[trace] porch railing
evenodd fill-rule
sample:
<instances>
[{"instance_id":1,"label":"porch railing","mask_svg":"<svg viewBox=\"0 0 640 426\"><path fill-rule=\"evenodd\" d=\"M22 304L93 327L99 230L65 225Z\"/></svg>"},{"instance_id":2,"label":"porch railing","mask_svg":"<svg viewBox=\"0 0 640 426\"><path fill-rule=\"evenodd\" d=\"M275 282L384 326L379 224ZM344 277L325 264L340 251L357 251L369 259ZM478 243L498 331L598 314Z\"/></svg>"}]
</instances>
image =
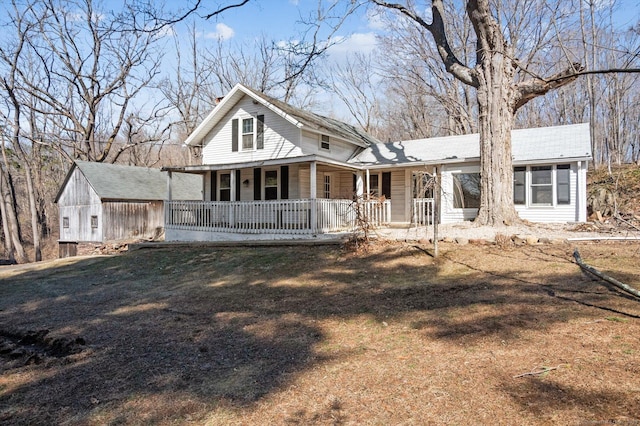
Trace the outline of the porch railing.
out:
<instances>
[{"instance_id":1,"label":"porch railing","mask_svg":"<svg viewBox=\"0 0 640 426\"><path fill-rule=\"evenodd\" d=\"M337 199L297 199L291 200L217 202L185 201L165 201L165 229L215 232L246 233L305 234L321 232L352 231L357 227L356 201ZM390 223L390 200L380 202L376 201L360 201L360 211L371 224L378 226Z\"/></svg>"},{"instance_id":2,"label":"porch railing","mask_svg":"<svg viewBox=\"0 0 640 426\"><path fill-rule=\"evenodd\" d=\"M416 225L430 225L434 223L434 200L431 198L414 198L412 205L412 223Z\"/></svg>"}]
</instances>

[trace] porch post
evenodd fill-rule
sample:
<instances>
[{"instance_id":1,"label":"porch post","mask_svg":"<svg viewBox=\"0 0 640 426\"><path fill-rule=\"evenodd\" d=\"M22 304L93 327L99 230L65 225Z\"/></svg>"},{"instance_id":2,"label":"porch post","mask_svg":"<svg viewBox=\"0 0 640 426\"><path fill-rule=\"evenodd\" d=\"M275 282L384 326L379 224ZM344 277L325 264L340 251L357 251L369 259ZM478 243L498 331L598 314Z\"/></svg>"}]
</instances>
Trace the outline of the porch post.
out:
<instances>
[{"instance_id":1,"label":"porch post","mask_svg":"<svg viewBox=\"0 0 640 426\"><path fill-rule=\"evenodd\" d=\"M235 170L231 170L230 173L230 201L237 201L236 198L236 175Z\"/></svg>"},{"instance_id":2,"label":"porch post","mask_svg":"<svg viewBox=\"0 0 640 426\"><path fill-rule=\"evenodd\" d=\"M370 186L370 170L368 169L366 169L366 189L367 199L370 199L370 193L371 195Z\"/></svg>"},{"instance_id":3,"label":"porch post","mask_svg":"<svg viewBox=\"0 0 640 426\"><path fill-rule=\"evenodd\" d=\"M313 233L317 232L318 213L317 196L317 165L315 161L310 162L310 189L311 207L310 216L311 226L311 230Z\"/></svg>"},{"instance_id":4,"label":"porch post","mask_svg":"<svg viewBox=\"0 0 640 426\"><path fill-rule=\"evenodd\" d=\"M359 170L356 174L356 195L357 199L361 199L363 197L364 191L364 184L363 173Z\"/></svg>"},{"instance_id":5,"label":"porch post","mask_svg":"<svg viewBox=\"0 0 640 426\"><path fill-rule=\"evenodd\" d=\"M170 203L172 200L172 172L173 171L169 170L167 172L167 199Z\"/></svg>"}]
</instances>

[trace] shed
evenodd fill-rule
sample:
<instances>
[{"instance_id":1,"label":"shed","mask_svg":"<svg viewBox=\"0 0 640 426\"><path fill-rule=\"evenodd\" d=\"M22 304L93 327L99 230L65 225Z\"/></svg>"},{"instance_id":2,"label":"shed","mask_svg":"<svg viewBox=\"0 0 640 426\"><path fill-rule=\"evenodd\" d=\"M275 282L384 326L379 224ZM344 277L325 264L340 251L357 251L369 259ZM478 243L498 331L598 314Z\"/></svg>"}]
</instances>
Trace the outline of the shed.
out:
<instances>
[{"instance_id":1,"label":"shed","mask_svg":"<svg viewBox=\"0 0 640 426\"><path fill-rule=\"evenodd\" d=\"M104 242L135 237L146 238L155 235L164 225L164 200L168 194L167 173L158 169L82 161L75 161L65 178L55 200L59 208L59 243ZM202 181L199 176L176 173L170 178L172 199L177 200L202 200Z\"/></svg>"}]
</instances>

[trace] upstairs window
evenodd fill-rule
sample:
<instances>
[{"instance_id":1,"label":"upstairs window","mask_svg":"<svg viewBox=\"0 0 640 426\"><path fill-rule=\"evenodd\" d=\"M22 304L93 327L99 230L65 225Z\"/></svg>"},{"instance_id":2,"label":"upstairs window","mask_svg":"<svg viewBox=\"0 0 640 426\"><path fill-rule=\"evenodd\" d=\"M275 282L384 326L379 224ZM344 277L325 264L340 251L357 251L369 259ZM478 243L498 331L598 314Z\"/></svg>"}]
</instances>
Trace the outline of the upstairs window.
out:
<instances>
[{"instance_id":1,"label":"upstairs window","mask_svg":"<svg viewBox=\"0 0 640 426\"><path fill-rule=\"evenodd\" d=\"M97 229L98 227L98 216L94 215L90 217L91 228L93 229Z\"/></svg>"},{"instance_id":2,"label":"upstairs window","mask_svg":"<svg viewBox=\"0 0 640 426\"><path fill-rule=\"evenodd\" d=\"M68 229L69 227L69 217L63 217L63 227L64 229Z\"/></svg>"},{"instance_id":3,"label":"upstairs window","mask_svg":"<svg viewBox=\"0 0 640 426\"><path fill-rule=\"evenodd\" d=\"M329 136L327 135L321 135L320 148L324 150L330 150L330 143Z\"/></svg>"},{"instance_id":4,"label":"upstairs window","mask_svg":"<svg viewBox=\"0 0 640 426\"><path fill-rule=\"evenodd\" d=\"M254 122L253 118L242 119L242 150L253 150L254 142Z\"/></svg>"}]
</instances>

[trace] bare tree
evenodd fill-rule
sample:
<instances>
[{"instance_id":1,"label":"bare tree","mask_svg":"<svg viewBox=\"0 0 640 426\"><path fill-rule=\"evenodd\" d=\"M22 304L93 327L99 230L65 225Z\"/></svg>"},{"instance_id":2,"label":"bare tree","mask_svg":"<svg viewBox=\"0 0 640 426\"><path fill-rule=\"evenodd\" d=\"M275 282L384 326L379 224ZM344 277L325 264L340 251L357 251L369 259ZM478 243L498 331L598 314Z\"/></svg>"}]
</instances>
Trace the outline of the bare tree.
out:
<instances>
[{"instance_id":1,"label":"bare tree","mask_svg":"<svg viewBox=\"0 0 640 426\"><path fill-rule=\"evenodd\" d=\"M107 161L114 143L128 113L131 102L143 92L159 72L159 56L154 48L158 38L158 33L128 32L95 8L92 0L74 2L63 0L46 0L35 4L29 10L28 18L37 23L37 30L27 39L32 56L38 59L44 77L37 83L22 76L23 90L38 99L46 108L38 111L53 121L61 138L62 149L73 157L93 161Z\"/></svg>"},{"instance_id":2,"label":"bare tree","mask_svg":"<svg viewBox=\"0 0 640 426\"><path fill-rule=\"evenodd\" d=\"M558 47L566 51L567 55L562 63L546 64L542 62L540 52L542 47L552 47L549 42L559 39L569 4L559 2L554 5L546 3L534 7L534 2L521 3L521 16L516 20L503 3L493 3L488 0L470 0L466 2L466 17L472 25L475 36L475 63L467 63L456 52L455 46L450 43L451 32L446 18L444 0L431 0L430 18L425 18L415 10L420 10L407 4L392 3L381 0L371 0L375 5L399 12L429 32L440 56L444 68L459 81L476 89L480 139L481 203L476 223L492 225L515 222L519 220L513 204L513 171L511 149L511 130L514 124L516 112L531 100L575 81L585 70L583 65L574 61L565 43ZM531 28L539 21L526 21L524 16L532 14L552 24L552 33L540 33Z\"/></svg>"}]
</instances>

